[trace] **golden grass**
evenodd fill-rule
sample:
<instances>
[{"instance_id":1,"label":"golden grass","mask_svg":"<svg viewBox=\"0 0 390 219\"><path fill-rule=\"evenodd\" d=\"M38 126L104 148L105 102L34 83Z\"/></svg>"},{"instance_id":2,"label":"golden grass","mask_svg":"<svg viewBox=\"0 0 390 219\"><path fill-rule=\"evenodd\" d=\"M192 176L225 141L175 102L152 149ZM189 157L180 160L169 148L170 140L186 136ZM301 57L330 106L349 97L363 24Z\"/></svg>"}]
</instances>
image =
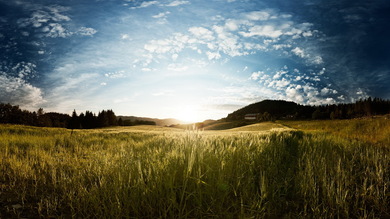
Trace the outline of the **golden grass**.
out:
<instances>
[{"instance_id":1,"label":"golden grass","mask_svg":"<svg viewBox=\"0 0 390 219\"><path fill-rule=\"evenodd\" d=\"M275 131L286 131L291 130L291 129L283 125L277 123L269 122L261 122L263 123L258 123L241 127L230 129L229 129L225 131L233 132L252 131L260 131L264 132Z\"/></svg>"},{"instance_id":2,"label":"golden grass","mask_svg":"<svg viewBox=\"0 0 390 219\"><path fill-rule=\"evenodd\" d=\"M335 218L389 218L390 148L381 141L382 146L378 147L372 141L359 141L367 137L349 138L320 131L306 133L299 131L264 131L284 127L271 123L265 123L228 131L185 131L177 129L145 126L91 130L76 130L72 135L70 130L7 125L0 125L0 205L0 217L111 218L205 218L213 217L244 218ZM372 136L383 136L377 128L371 128ZM355 130L356 136L366 136L365 131ZM307 129L316 126L308 121ZM297 124L289 123L292 128Z\"/></svg>"}]
</instances>

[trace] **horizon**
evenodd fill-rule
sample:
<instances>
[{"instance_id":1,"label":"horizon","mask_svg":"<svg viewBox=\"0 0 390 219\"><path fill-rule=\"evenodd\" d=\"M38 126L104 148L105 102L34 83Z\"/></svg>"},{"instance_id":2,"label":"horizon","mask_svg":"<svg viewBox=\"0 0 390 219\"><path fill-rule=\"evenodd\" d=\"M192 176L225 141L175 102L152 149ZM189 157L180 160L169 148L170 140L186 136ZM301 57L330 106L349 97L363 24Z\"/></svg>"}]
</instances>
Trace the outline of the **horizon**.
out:
<instances>
[{"instance_id":1,"label":"horizon","mask_svg":"<svg viewBox=\"0 0 390 219\"><path fill-rule=\"evenodd\" d=\"M295 1L265 0L253 2L244 0L191 1L179 0L149 1L132 0L110 1L88 0L79 1L19 0L0 0L0 58L0 102L13 104L32 111L42 108L46 111L70 114L75 109L78 113L88 111L96 112L111 108L117 115L167 119L171 118L193 122L224 118L229 113L253 103L268 99L290 101L304 105L348 103L369 97L390 99L390 32L387 27L390 20L390 2L380 1L368 3L362 0L354 1Z\"/></svg>"}]
</instances>

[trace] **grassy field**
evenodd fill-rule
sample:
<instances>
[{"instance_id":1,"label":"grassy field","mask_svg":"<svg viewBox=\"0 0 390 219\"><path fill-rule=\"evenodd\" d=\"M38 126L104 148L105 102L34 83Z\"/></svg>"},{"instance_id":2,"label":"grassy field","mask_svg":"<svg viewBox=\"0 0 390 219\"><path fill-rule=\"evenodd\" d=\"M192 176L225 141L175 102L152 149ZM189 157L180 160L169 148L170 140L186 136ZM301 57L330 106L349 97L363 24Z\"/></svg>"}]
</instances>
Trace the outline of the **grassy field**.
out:
<instances>
[{"instance_id":1,"label":"grassy field","mask_svg":"<svg viewBox=\"0 0 390 219\"><path fill-rule=\"evenodd\" d=\"M147 126L76 131L8 125L0 125L0 218L18 217L91 218L300 218L390 218L390 169L389 120L380 118L369 120L321 121L264 123L222 131L188 131L177 129Z\"/></svg>"}]
</instances>

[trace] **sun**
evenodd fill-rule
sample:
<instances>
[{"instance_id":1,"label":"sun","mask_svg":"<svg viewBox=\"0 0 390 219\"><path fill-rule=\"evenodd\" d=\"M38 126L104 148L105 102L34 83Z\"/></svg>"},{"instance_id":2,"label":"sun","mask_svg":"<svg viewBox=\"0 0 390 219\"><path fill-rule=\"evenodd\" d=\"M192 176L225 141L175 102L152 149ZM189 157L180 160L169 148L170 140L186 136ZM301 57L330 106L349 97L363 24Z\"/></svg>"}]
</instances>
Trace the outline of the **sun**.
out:
<instances>
[{"instance_id":1,"label":"sun","mask_svg":"<svg viewBox=\"0 0 390 219\"><path fill-rule=\"evenodd\" d=\"M189 123L200 122L200 116L197 109L199 109L195 106L191 106L188 105L179 107L178 108L175 114L173 117L178 119L184 122Z\"/></svg>"}]
</instances>

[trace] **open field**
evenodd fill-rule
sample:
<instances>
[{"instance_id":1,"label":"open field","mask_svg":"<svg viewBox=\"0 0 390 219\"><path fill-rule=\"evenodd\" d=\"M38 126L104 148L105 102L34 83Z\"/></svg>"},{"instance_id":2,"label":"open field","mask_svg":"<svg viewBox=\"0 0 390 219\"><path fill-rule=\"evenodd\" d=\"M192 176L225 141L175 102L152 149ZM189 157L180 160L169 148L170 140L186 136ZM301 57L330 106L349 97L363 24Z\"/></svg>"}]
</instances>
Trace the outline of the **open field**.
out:
<instances>
[{"instance_id":1,"label":"open field","mask_svg":"<svg viewBox=\"0 0 390 219\"><path fill-rule=\"evenodd\" d=\"M389 120L373 119L369 120L320 121L264 123L222 131L188 131L177 129L149 126L110 128L95 130L71 130L8 125L0 125L0 218L19 217L136 218L262 218L295 218L299 217L318 218L346 217L359 218L390 218L390 169Z\"/></svg>"}]
</instances>

